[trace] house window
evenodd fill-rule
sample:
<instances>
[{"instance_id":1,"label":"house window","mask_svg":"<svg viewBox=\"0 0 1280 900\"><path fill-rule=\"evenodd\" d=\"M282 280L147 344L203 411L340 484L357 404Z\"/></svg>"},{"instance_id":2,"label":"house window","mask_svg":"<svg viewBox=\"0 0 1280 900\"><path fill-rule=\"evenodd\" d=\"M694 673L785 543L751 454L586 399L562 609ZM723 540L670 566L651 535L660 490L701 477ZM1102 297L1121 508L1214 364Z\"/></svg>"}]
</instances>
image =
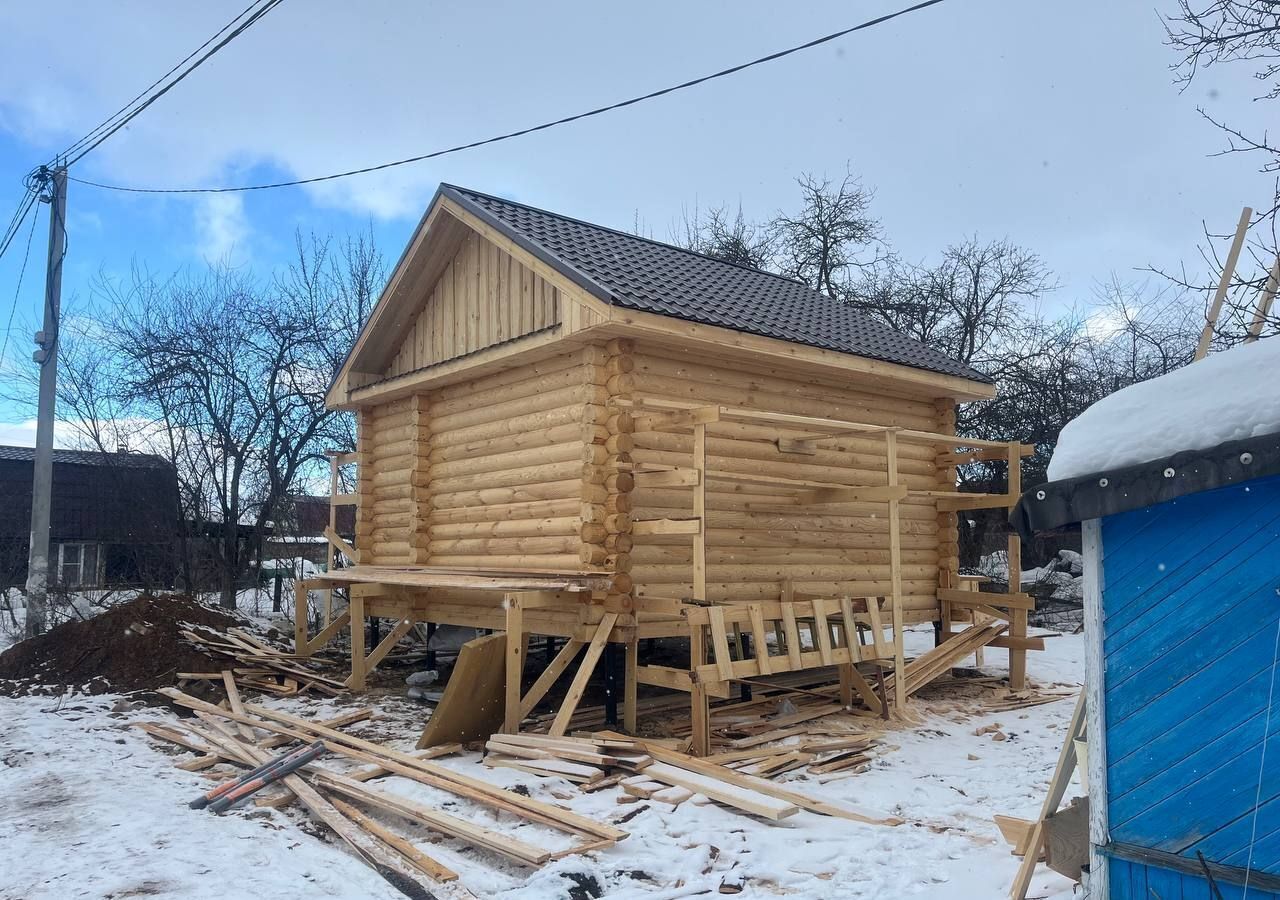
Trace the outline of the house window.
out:
<instances>
[{"instance_id":1,"label":"house window","mask_svg":"<svg viewBox=\"0 0 1280 900\"><path fill-rule=\"evenodd\" d=\"M59 585L66 588L89 587L97 586L99 582L99 560L98 545L93 543L62 543L57 546L56 559L56 580Z\"/></svg>"}]
</instances>

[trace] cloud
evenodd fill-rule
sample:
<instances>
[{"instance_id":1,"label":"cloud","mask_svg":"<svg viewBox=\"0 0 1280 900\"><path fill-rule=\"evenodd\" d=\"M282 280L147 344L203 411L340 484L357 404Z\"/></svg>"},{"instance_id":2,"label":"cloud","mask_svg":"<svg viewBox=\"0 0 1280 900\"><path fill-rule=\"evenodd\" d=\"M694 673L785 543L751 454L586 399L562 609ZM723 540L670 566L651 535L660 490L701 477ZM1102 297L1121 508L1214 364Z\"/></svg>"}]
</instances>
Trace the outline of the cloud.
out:
<instances>
[{"instance_id":1,"label":"cloud","mask_svg":"<svg viewBox=\"0 0 1280 900\"><path fill-rule=\"evenodd\" d=\"M195 207L195 220L199 254L210 264L236 265L247 261L250 254L248 238L251 230L245 214L242 196L235 194L222 194L202 197Z\"/></svg>"}]
</instances>

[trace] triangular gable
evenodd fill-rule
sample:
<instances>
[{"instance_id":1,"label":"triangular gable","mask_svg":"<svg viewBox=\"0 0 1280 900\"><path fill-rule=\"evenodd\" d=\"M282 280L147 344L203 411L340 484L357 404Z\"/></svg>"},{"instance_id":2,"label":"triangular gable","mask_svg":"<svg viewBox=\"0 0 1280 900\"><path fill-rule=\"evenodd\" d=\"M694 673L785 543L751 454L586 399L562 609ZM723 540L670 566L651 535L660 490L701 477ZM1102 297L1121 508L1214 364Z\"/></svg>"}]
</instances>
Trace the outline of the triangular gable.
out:
<instances>
[{"instance_id":1,"label":"triangular gable","mask_svg":"<svg viewBox=\"0 0 1280 900\"><path fill-rule=\"evenodd\" d=\"M485 349L558 328L570 306L592 302L575 279L538 258L447 197L438 193L397 265L328 394L330 406L345 405L351 390L474 354Z\"/></svg>"}]
</instances>

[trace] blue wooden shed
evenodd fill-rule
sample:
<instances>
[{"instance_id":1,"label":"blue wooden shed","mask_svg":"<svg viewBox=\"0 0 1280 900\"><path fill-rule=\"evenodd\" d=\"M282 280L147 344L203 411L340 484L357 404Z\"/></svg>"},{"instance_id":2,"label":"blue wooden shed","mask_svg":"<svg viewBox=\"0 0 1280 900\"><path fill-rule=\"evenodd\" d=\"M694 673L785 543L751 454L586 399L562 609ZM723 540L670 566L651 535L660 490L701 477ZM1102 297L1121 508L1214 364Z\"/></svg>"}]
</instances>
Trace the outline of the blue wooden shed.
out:
<instances>
[{"instance_id":1,"label":"blue wooden shed","mask_svg":"<svg viewBox=\"0 0 1280 900\"><path fill-rule=\"evenodd\" d=\"M1280 899L1280 690L1276 686L1280 636L1280 434L1274 432L1190 448L1138 463L1056 480L1026 492L1013 513L1013 525L1025 534L1082 522L1085 574L1086 677L1091 864L1086 879L1090 897L1117 900ZM1093 429L1090 440L1116 439Z\"/></svg>"}]
</instances>

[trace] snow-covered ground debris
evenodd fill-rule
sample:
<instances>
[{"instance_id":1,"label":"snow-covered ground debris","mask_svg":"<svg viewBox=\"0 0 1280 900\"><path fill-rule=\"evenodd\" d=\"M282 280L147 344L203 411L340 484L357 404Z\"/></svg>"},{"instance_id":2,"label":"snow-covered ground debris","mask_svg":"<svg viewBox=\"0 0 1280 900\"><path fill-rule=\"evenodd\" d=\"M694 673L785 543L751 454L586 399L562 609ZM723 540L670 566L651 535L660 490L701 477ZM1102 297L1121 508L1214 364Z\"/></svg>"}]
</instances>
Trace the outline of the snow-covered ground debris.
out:
<instances>
[{"instance_id":1,"label":"snow-covered ground debris","mask_svg":"<svg viewBox=\"0 0 1280 900\"><path fill-rule=\"evenodd\" d=\"M1209 449L1225 442L1280 432L1280 396L1273 379L1280 370L1280 339L1269 338L1217 353L1162 376L1123 389L1095 403L1062 430L1047 472L1049 480L1067 479L1159 459L1181 451Z\"/></svg>"},{"instance_id":2,"label":"snow-covered ground debris","mask_svg":"<svg viewBox=\"0 0 1280 900\"><path fill-rule=\"evenodd\" d=\"M990 818L996 813L1033 818L1042 800L1073 707L1071 698L1019 710L985 711L980 704L927 696L912 705L925 718L922 727L890 729L883 740L895 748L878 758L869 772L823 783L804 776L784 779L788 787L866 812L903 817L909 824L890 829L802 812L775 824L691 800L675 808L653 801L619 806L615 789L586 794L563 781L483 766L474 752L440 760L444 764L609 823L628 817L629 838L604 851L561 859L536 870L517 866L452 840L434 841L426 830L399 820L384 820L461 875L461 885L475 896L524 900L591 897L670 898L717 892L725 878L743 884L742 898L922 897L962 900L1004 896L1017 865ZM212 782L174 767L171 752L127 724L172 715L113 695L68 696L0 698L0 833L6 834L0 889L2 900L125 897L187 898L344 896L392 900L402 895L298 813L248 808L220 817L186 808L189 800ZM377 785L537 843L547 838L519 820L399 778L384 778ZM388 697L373 704L381 716L352 730L401 749L411 748L423 716L420 706ZM1048 638L1046 652L1032 655L1029 668L1036 684L1076 687L1081 677L1082 637ZM323 700L264 701L307 717L323 718L370 697ZM1071 883L1040 867L1030 896L1071 898ZM996 675L1007 663L1005 651L986 649L986 666ZM918 652L929 646L929 631L909 631L910 647ZM440 900L464 895L459 887L440 886Z\"/></svg>"}]
</instances>

